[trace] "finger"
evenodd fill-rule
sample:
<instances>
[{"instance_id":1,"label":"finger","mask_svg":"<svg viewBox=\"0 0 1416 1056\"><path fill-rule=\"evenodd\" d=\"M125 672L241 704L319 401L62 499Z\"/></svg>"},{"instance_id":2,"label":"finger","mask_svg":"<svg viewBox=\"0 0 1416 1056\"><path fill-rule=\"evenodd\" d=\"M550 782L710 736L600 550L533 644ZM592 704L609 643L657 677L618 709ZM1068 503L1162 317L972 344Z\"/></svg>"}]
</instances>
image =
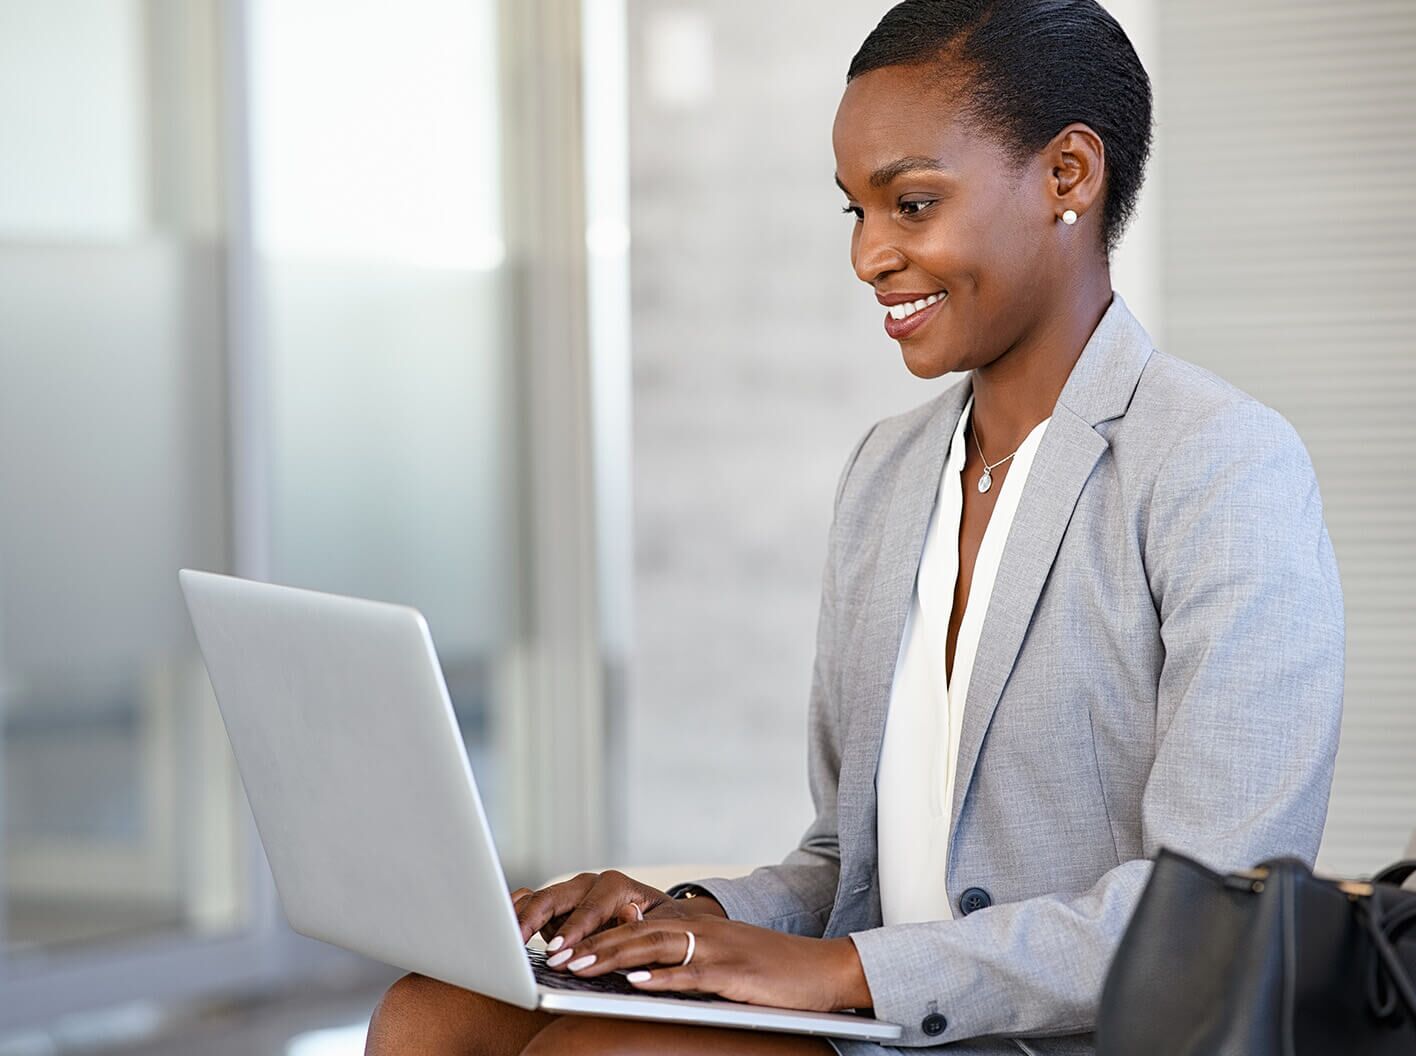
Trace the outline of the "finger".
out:
<instances>
[{"instance_id":1,"label":"finger","mask_svg":"<svg viewBox=\"0 0 1416 1056\"><path fill-rule=\"evenodd\" d=\"M519 904L518 915L525 937L539 932L547 941L554 935L557 928L568 916L578 902L578 895L573 891L545 889L533 893Z\"/></svg>"},{"instance_id":2,"label":"finger","mask_svg":"<svg viewBox=\"0 0 1416 1056\"><path fill-rule=\"evenodd\" d=\"M629 923L634 923L644 919L636 903L630 902L619 908L612 918L596 929L595 935ZM553 953L560 951L565 945L565 938L561 933L566 917L559 917L542 929L543 937L547 937L547 951Z\"/></svg>"},{"instance_id":3,"label":"finger","mask_svg":"<svg viewBox=\"0 0 1416 1056\"><path fill-rule=\"evenodd\" d=\"M637 902L629 902L620 907L609 920L600 925L594 932L597 933L626 924L644 920L644 915ZM561 949L566 941L561 933L569 914L565 914L554 918L541 928L541 932L547 943L547 950L553 953Z\"/></svg>"},{"instance_id":4,"label":"finger","mask_svg":"<svg viewBox=\"0 0 1416 1056\"><path fill-rule=\"evenodd\" d=\"M613 869L601 874L589 891L579 902L557 934L567 947L574 947L578 942L600 930L607 923L613 925L620 907L640 894L639 885L623 874Z\"/></svg>"},{"instance_id":5,"label":"finger","mask_svg":"<svg viewBox=\"0 0 1416 1056\"><path fill-rule=\"evenodd\" d=\"M554 916L540 928L540 932L550 952L557 952L564 944L564 939L560 933L571 913L567 912ZM617 926L625 921L616 916L603 924L598 931ZM637 919L631 916L630 920Z\"/></svg>"},{"instance_id":6,"label":"finger","mask_svg":"<svg viewBox=\"0 0 1416 1056\"><path fill-rule=\"evenodd\" d=\"M681 964L687 954L687 938L685 930L665 930L656 924L633 923L612 929L583 941L576 947L567 967L576 975L594 976L617 970L649 966L672 966Z\"/></svg>"},{"instance_id":7,"label":"finger","mask_svg":"<svg viewBox=\"0 0 1416 1056\"><path fill-rule=\"evenodd\" d=\"M530 936L541 930L555 917L570 913L595 883L596 873L583 873L574 878L531 893L517 905L517 913L521 928L523 942L528 941Z\"/></svg>"},{"instance_id":8,"label":"finger","mask_svg":"<svg viewBox=\"0 0 1416 1056\"><path fill-rule=\"evenodd\" d=\"M525 926L530 900L538 893L534 890L527 890L512 897L512 904L519 924L522 928L523 938L529 938L530 933Z\"/></svg>"},{"instance_id":9,"label":"finger","mask_svg":"<svg viewBox=\"0 0 1416 1056\"><path fill-rule=\"evenodd\" d=\"M629 972L624 978L637 988L646 991L695 991L711 993L720 993L726 984L716 978L711 965L700 964L695 961L686 966L663 967Z\"/></svg>"},{"instance_id":10,"label":"finger","mask_svg":"<svg viewBox=\"0 0 1416 1056\"><path fill-rule=\"evenodd\" d=\"M616 912L616 921L619 925L642 921L645 917L638 902L629 902L619 908Z\"/></svg>"},{"instance_id":11,"label":"finger","mask_svg":"<svg viewBox=\"0 0 1416 1056\"><path fill-rule=\"evenodd\" d=\"M682 907L681 900L665 900L649 905L644 911L645 919L682 919L687 916Z\"/></svg>"},{"instance_id":12,"label":"finger","mask_svg":"<svg viewBox=\"0 0 1416 1056\"><path fill-rule=\"evenodd\" d=\"M559 933L570 914L566 913L558 914L545 923L540 930L542 937L546 940L548 951L554 952L560 949L565 942Z\"/></svg>"}]
</instances>

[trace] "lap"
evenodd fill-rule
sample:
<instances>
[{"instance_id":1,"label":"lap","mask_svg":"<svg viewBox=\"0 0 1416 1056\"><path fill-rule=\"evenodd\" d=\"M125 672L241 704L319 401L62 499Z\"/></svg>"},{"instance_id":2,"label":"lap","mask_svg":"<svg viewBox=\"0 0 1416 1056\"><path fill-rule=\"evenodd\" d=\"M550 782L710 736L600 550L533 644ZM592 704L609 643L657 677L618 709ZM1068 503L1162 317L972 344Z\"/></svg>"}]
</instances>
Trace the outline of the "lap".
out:
<instances>
[{"instance_id":1,"label":"lap","mask_svg":"<svg viewBox=\"0 0 1416 1056\"><path fill-rule=\"evenodd\" d=\"M685 1054L731 1053L747 1056L920 1056L936 1052L953 1056L1019 1056L1027 1052L1069 1054L1095 1053L1092 1035L1031 1040L1027 1045L1005 1038L972 1039L943 1046L905 1049L876 1043L787 1034L547 1012L518 1008L476 993L417 975L408 975L391 987L372 1016L366 1053L371 1056L544 1056L548 1053L632 1056L637 1053L670 1053Z\"/></svg>"},{"instance_id":2,"label":"lap","mask_svg":"<svg viewBox=\"0 0 1416 1056\"><path fill-rule=\"evenodd\" d=\"M801 1035L580 1015L558 1015L548 1026L537 1034L523 1051L523 1056L641 1056L660 1056L665 1053L687 1056L722 1053L738 1056L832 1056L834 1050L824 1039Z\"/></svg>"},{"instance_id":3,"label":"lap","mask_svg":"<svg viewBox=\"0 0 1416 1056\"><path fill-rule=\"evenodd\" d=\"M366 1056L400 1056L417 1052L421 1056L530 1056L592 1054L598 1056L675 1053L685 1055L720 1053L742 1056L834 1056L837 1051L824 1039L814 1036L646 1021L623 1018L552 1013L518 1008L485 996L418 975L408 975L392 986L371 1017ZM871 1045L867 1050L874 1056L884 1056L891 1051Z\"/></svg>"},{"instance_id":4,"label":"lap","mask_svg":"<svg viewBox=\"0 0 1416 1056\"><path fill-rule=\"evenodd\" d=\"M495 999L415 974L403 977L389 989L373 1013L366 1043L366 1056L402 1056L415 1053L421 1056L518 1056L530 1040L557 1017L547 1012L518 1008Z\"/></svg>"}]
</instances>

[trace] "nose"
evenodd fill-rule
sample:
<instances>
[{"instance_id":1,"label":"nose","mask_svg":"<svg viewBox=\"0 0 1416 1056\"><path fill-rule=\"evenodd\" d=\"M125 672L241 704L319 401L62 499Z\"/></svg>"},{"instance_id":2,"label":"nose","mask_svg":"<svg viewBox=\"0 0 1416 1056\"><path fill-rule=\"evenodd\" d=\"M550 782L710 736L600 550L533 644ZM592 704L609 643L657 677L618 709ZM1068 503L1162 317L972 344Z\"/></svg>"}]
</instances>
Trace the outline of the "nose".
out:
<instances>
[{"instance_id":1,"label":"nose","mask_svg":"<svg viewBox=\"0 0 1416 1056\"><path fill-rule=\"evenodd\" d=\"M867 284L875 285L880 277L890 272L902 269L906 263L905 258L893 241L889 227L881 218L873 222L868 212L865 219L858 224L852 250L852 264L859 278Z\"/></svg>"}]
</instances>

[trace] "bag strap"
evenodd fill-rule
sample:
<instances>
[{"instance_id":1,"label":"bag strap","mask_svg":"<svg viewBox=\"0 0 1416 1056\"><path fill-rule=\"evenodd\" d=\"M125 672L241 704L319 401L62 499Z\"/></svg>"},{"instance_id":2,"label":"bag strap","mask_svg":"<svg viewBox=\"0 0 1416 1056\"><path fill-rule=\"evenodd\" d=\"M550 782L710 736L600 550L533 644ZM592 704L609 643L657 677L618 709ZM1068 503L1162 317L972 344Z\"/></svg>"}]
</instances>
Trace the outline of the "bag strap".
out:
<instances>
[{"instance_id":1,"label":"bag strap","mask_svg":"<svg viewBox=\"0 0 1416 1056\"><path fill-rule=\"evenodd\" d=\"M1408 901L1388 913L1383 912L1381 889L1375 889L1371 896L1360 903L1374 948L1375 954L1368 976L1367 996L1370 1007L1378 1019L1387 1019L1394 1015L1398 999L1403 1002L1412 1021L1416 1023L1416 984L1408 974L1393 945L1405 930L1416 925L1416 901ZM1394 992L1387 990L1388 981Z\"/></svg>"},{"instance_id":2,"label":"bag strap","mask_svg":"<svg viewBox=\"0 0 1416 1056\"><path fill-rule=\"evenodd\" d=\"M1387 883L1399 887L1416 872L1416 859L1406 859L1397 862L1380 871L1372 879L1371 883Z\"/></svg>"}]
</instances>

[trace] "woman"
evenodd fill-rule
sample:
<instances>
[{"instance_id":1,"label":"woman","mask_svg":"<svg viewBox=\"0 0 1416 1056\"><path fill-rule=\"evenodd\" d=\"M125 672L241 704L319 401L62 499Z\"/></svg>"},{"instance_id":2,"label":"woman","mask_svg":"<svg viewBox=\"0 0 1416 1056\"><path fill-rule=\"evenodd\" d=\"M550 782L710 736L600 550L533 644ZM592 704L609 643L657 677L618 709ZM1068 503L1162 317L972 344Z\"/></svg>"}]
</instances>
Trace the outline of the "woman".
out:
<instances>
[{"instance_id":1,"label":"woman","mask_svg":"<svg viewBox=\"0 0 1416 1056\"><path fill-rule=\"evenodd\" d=\"M741 1001L815 1009L865 1008L905 1029L898 1050L945 1046L948 1053L1093 1053L1092 1031L1105 970L1161 844L1229 869L1285 854L1313 862L1324 823L1341 711L1344 652L1343 600L1313 470L1300 438L1280 415L1208 372L1158 351L1111 287L1107 259L1135 202L1150 144L1150 82L1120 27L1092 0L908 0L891 9L854 58L833 130L838 182L854 217L851 264L890 312L884 323L914 375L968 374L934 401L872 427L850 456L839 481L826 566L810 712L813 824L782 864L660 892L613 872L513 895L526 934L546 934L562 968L587 977L630 967L645 992L698 989ZM877 1044L524 1012L414 976L393 987L374 1017L370 1053L876 1053Z\"/></svg>"}]
</instances>

